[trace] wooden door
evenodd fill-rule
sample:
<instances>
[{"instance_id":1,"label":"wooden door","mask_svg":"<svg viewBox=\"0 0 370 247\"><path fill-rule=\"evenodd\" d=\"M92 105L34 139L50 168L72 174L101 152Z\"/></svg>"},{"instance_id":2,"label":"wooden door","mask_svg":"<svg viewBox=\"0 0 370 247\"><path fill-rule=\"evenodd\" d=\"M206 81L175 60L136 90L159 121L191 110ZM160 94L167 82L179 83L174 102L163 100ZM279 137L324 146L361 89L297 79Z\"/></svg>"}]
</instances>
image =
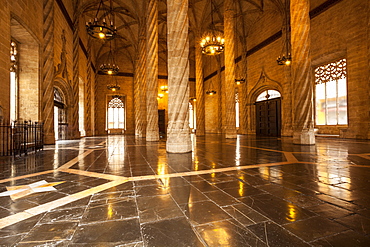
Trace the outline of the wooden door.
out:
<instances>
[{"instance_id":1,"label":"wooden door","mask_svg":"<svg viewBox=\"0 0 370 247\"><path fill-rule=\"evenodd\" d=\"M255 103L256 107L256 134L262 136L272 136L277 137L281 135L281 98L277 98L258 102Z\"/></svg>"},{"instance_id":2,"label":"wooden door","mask_svg":"<svg viewBox=\"0 0 370 247\"><path fill-rule=\"evenodd\" d=\"M164 136L166 133L166 129L165 114L165 110L163 109L159 110L158 111L158 122L159 132L160 136Z\"/></svg>"}]
</instances>

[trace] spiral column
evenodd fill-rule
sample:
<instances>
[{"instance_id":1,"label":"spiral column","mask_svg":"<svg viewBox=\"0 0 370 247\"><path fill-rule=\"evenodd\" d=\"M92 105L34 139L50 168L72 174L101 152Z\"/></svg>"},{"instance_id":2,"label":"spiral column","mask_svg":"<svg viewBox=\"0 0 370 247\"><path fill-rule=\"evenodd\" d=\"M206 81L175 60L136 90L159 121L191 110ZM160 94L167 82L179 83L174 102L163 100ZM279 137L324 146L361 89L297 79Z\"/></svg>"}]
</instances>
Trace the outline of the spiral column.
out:
<instances>
[{"instance_id":1,"label":"spiral column","mask_svg":"<svg viewBox=\"0 0 370 247\"><path fill-rule=\"evenodd\" d=\"M315 138L313 128L313 83L311 77L310 39L309 0L291 0L290 4L291 24L292 69L293 101L293 143L296 144L310 145L315 143Z\"/></svg>"},{"instance_id":2,"label":"spiral column","mask_svg":"<svg viewBox=\"0 0 370 247\"><path fill-rule=\"evenodd\" d=\"M234 84L235 76L235 55L234 44L235 40L234 29L234 11L233 0L225 0L224 3L225 12L224 15L224 22L225 44L225 83L225 96L226 112L225 135L226 138L236 138L236 121L235 98L235 88Z\"/></svg>"},{"instance_id":3,"label":"spiral column","mask_svg":"<svg viewBox=\"0 0 370 247\"><path fill-rule=\"evenodd\" d=\"M79 128L79 111L78 107L79 99L79 27L79 18L78 14L77 7L79 3L79 0L74 0L74 7L75 5L73 20L74 20L73 31L73 52L72 50L73 56L73 76L72 80L73 98L71 107L72 115L72 119L70 120L71 124L69 130L70 134L70 138L75 139L80 137Z\"/></svg>"},{"instance_id":4,"label":"spiral column","mask_svg":"<svg viewBox=\"0 0 370 247\"><path fill-rule=\"evenodd\" d=\"M158 7L157 0L149 0L147 11L147 47L146 45L147 53L146 76L147 88L147 93L146 97L147 107L147 120L146 137L146 141L159 141L158 112L158 103L157 99L158 91Z\"/></svg>"},{"instance_id":5,"label":"spiral column","mask_svg":"<svg viewBox=\"0 0 370 247\"><path fill-rule=\"evenodd\" d=\"M188 62L189 51L188 28L189 28L188 13L188 0L167 0L167 36L168 58L168 87L169 91L168 100L168 124L166 150L171 153L182 153L191 152L192 148L190 134L188 109L189 111L189 60Z\"/></svg>"},{"instance_id":6,"label":"spiral column","mask_svg":"<svg viewBox=\"0 0 370 247\"><path fill-rule=\"evenodd\" d=\"M91 38L88 38L87 49L87 55L88 53L87 62L87 80L85 90L85 105L84 109L85 115L85 124L86 136L91 136L92 134L92 101L91 103L92 97L91 99L92 91L92 76L91 76L93 73L91 63L92 62L91 57Z\"/></svg>"},{"instance_id":7,"label":"spiral column","mask_svg":"<svg viewBox=\"0 0 370 247\"><path fill-rule=\"evenodd\" d=\"M44 124L44 144L55 144L54 127L54 95L53 91L54 69L54 0L44 0L43 3L43 44L42 57L43 61L42 68L42 120Z\"/></svg>"},{"instance_id":8,"label":"spiral column","mask_svg":"<svg viewBox=\"0 0 370 247\"><path fill-rule=\"evenodd\" d=\"M204 136L205 134L205 105L204 90L204 86L203 61L201 48L199 44L200 43L196 43L195 51L195 59L196 59L195 63L196 69L196 135L199 136Z\"/></svg>"}]
</instances>

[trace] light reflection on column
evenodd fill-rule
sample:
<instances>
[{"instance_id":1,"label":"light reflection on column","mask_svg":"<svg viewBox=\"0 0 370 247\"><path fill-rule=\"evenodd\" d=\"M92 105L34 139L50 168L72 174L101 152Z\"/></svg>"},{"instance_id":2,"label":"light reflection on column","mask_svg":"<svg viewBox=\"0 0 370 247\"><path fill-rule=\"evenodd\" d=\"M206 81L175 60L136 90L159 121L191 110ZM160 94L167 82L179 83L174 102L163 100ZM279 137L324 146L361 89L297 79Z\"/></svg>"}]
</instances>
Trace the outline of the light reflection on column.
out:
<instances>
[{"instance_id":1,"label":"light reflection on column","mask_svg":"<svg viewBox=\"0 0 370 247\"><path fill-rule=\"evenodd\" d=\"M125 158L125 152L124 137L118 138L120 137L114 136L108 136L107 143L107 155L109 172L116 175L120 175L123 170L124 166Z\"/></svg>"},{"instance_id":2,"label":"light reflection on column","mask_svg":"<svg viewBox=\"0 0 370 247\"><path fill-rule=\"evenodd\" d=\"M240 136L237 136L236 143L235 156L236 166L240 166L241 163L240 162L241 157L240 150Z\"/></svg>"}]
</instances>

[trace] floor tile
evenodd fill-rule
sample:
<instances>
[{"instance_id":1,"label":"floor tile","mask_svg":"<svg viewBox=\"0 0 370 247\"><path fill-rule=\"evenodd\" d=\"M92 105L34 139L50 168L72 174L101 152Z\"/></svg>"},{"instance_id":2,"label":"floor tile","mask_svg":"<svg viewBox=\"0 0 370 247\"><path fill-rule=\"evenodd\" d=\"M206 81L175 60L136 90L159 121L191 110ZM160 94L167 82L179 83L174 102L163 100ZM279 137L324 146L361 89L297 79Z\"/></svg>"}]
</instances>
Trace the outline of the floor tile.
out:
<instances>
[{"instance_id":1,"label":"floor tile","mask_svg":"<svg viewBox=\"0 0 370 247\"><path fill-rule=\"evenodd\" d=\"M252 232L268 246L279 246L290 247L311 246L301 239L295 236L285 229L278 225L272 222L266 222L262 223L256 224L247 227Z\"/></svg>"},{"instance_id":2,"label":"floor tile","mask_svg":"<svg viewBox=\"0 0 370 247\"><path fill-rule=\"evenodd\" d=\"M139 220L138 218L134 219L122 220L115 221L99 222L91 224L83 225L79 226L76 231L75 235L73 238L73 243L84 243L90 246L95 243L99 243L103 246L110 243L118 243L123 244L127 243L138 242L142 240L141 238Z\"/></svg>"},{"instance_id":3,"label":"floor tile","mask_svg":"<svg viewBox=\"0 0 370 247\"><path fill-rule=\"evenodd\" d=\"M36 241L41 242L47 242L52 241L67 240L71 239L77 227L78 223L76 222L60 222L56 223L48 224L43 224L39 225L34 228L23 238L21 242L24 243L32 242Z\"/></svg>"},{"instance_id":4,"label":"floor tile","mask_svg":"<svg viewBox=\"0 0 370 247\"><path fill-rule=\"evenodd\" d=\"M191 203L187 206L189 206L188 210L186 213L187 217L190 219L193 224L203 224L215 221L218 221L231 218L231 216L229 215L218 206L212 202L210 201L203 201L199 202Z\"/></svg>"},{"instance_id":5,"label":"floor tile","mask_svg":"<svg viewBox=\"0 0 370 247\"><path fill-rule=\"evenodd\" d=\"M140 219L140 223L145 223L149 222L162 220L174 218L183 216L183 213L171 197L170 195L160 195L158 196L154 196L138 197L137 202L139 213Z\"/></svg>"},{"instance_id":6,"label":"floor tile","mask_svg":"<svg viewBox=\"0 0 370 247\"><path fill-rule=\"evenodd\" d=\"M331 235L339 233L348 230L348 228L343 226L340 224L330 220L324 218L316 217L311 218L299 221L284 225L284 228L290 231L299 237L306 241L311 241Z\"/></svg>"},{"instance_id":7,"label":"floor tile","mask_svg":"<svg viewBox=\"0 0 370 247\"><path fill-rule=\"evenodd\" d=\"M206 243L206 246L262 246L269 246L264 243L247 229L248 228L241 227L229 221L225 220L226 221L219 221L197 226L196 229L202 237Z\"/></svg>"},{"instance_id":8,"label":"floor tile","mask_svg":"<svg viewBox=\"0 0 370 247\"><path fill-rule=\"evenodd\" d=\"M363 247L368 247L370 244L370 238L367 236L365 236L351 230L349 231L344 232L331 236L312 242L311 243L312 246L323 247L333 247L331 246L340 247L346 247L350 246Z\"/></svg>"},{"instance_id":9,"label":"floor tile","mask_svg":"<svg viewBox=\"0 0 370 247\"><path fill-rule=\"evenodd\" d=\"M142 225L142 229L144 238L145 246L203 246L203 245L194 232L191 226L184 217L179 217L181 218L177 218L147 223Z\"/></svg>"},{"instance_id":10,"label":"floor tile","mask_svg":"<svg viewBox=\"0 0 370 247\"><path fill-rule=\"evenodd\" d=\"M348 227L353 230L358 232L361 234L366 234L366 235L370 234L370 219L357 214L353 214L355 215L351 215L341 218L335 220L335 221L340 223L345 226Z\"/></svg>"}]
</instances>

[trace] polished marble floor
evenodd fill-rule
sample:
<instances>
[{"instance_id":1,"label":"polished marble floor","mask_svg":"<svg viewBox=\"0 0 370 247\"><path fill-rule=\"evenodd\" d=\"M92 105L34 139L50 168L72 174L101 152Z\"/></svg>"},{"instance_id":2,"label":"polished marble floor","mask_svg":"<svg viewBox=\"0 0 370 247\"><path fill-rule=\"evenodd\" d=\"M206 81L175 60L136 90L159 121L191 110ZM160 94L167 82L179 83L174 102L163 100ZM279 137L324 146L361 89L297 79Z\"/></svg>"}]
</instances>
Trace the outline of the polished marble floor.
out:
<instances>
[{"instance_id":1,"label":"polished marble floor","mask_svg":"<svg viewBox=\"0 0 370 247\"><path fill-rule=\"evenodd\" d=\"M185 154L166 154L165 141L148 143L133 136L116 136L85 138L73 141L60 141L55 145L45 146L43 151L18 158L0 157L0 246L295 246L370 246L370 141L329 138L316 138L316 145L310 146L293 145L291 138L256 138L252 136L240 136L236 139L225 139L218 135L207 135L203 137L193 137L193 152Z\"/></svg>"}]
</instances>

